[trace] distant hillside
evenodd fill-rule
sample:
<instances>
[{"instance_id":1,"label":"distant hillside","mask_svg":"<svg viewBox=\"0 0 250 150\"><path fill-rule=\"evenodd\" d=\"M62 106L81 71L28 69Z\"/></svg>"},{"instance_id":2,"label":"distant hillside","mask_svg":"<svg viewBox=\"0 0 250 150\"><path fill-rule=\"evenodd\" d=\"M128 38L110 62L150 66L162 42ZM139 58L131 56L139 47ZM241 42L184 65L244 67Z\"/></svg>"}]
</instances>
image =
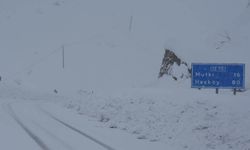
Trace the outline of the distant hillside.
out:
<instances>
[{"instance_id":1,"label":"distant hillside","mask_svg":"<svg viewBox=\"0 0 250 150\"><path fill-rule=\"evenodd\" d=\"M0 71L3 78L21 85L51 91L56 88L60 91L74 91L84 88L120 88L144 86L157 79L165 47L174 51L188 63L195 62L231 62L246 63L247 88L250 87L249 77L250 35L250 9L248 0L223 0L219 1L213 0L159 0L155 1L141 0L128 0L123 2L112 0L103 1L99 0L34 0L25 0L21 2L17 0L1 0L0 5ZM65 50L65 69L62 69L62 45Z\"/></svg>"}]
</instances>

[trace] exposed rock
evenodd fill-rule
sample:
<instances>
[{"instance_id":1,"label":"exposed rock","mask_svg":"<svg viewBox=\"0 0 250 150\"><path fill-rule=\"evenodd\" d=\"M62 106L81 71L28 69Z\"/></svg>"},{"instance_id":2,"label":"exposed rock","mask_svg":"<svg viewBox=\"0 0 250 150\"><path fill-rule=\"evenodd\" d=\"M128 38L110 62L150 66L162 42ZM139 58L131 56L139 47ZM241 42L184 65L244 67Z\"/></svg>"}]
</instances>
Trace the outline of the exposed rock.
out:
<instances>
[{"instance_id":1,"label":"exposed rock","mask_svg":"<svg viewBox=\"0 0 250 150\"><path fill-rule=\"evenodd\" d=\"M166 49L165 48L165 52L164 57L162 61L162 63L158 77L159 78L161 78L164 74L172 76L173 79L176 80L180 79L189 78L191 75L191 70L188 66L188 64L180 59L173 51Z\"/></svg>"}]
</instances>

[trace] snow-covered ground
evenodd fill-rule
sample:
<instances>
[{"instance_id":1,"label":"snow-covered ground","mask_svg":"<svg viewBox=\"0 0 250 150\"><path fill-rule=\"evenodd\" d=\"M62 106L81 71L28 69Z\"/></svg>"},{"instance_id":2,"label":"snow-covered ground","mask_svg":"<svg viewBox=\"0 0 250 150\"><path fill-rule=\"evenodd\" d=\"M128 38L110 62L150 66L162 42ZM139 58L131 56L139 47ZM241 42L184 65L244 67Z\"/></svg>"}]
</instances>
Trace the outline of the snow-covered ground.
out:
<instances>
[{"instance_id":1,"label":"snow-covered ground","mask_svg":"<svg viewBox=\"0 0 250 150\"><path fill-rule=\"evenodd\" d=\"M77 115L73 112L64 108L60 104L67 102L67 97L37 93L20 89L15 89L7 86L1 87L0 114L0 143L1 149L8 150L14 150L18 149L25 150L78 150L86 149L93 150L112 150L143 149L148 150L155 149L164 150L169 145L162 143L153 143L140 140L128 133L103 127L102 123L94 121L91 117Z\"/></svg>"},{"instance_id":2,"label":"snow-covered ground","mask_svg":"<svg viewBox=\"0 0 250 150\"><path fill-rule=\"evenodd\" d=\"M1 78L0 87L0 143L0 149L82 149L87 145L88 149L98 149L110 147L114 149L171 149L175 150L188 149L192 150L211 149L223 150L234 149L250 150L250 135L248 131L250 124L249 112L250 64L250 0L158 0L154 1L146 0L130 0L122 1L108 0L104 1L100 0L0 0L0 74ZM190 66L192 62L233 63L245 63L246 91L238 93L235 97L231 90L220 90L219 95L215 94L215 90L203 90L191 89L191 79L184 79L177 82L166 76L160 79L157 78L165 48L172 50ZM65 68L62 68L62 52L63 48L65 52ZM66 125L71 126L85 133L85 137L80 133ZM87 140L84 144L80 139Z\"/></svg>"},{"instance_id":3,"label":"snow-covered ground","mask_svg":"<svg viewBox=\"0 0 250 150\"><path fill-rule=\"evenodd\" d=\"M169 86L150 87L144 88L126 90L108 95L107 92L103 93L84 91L79 92L78 98L74 99L70 103L65 105L67 108L75 110L79 114L84 116L87 115L93 117L96 121L103 122L105 127L123 130L133 134L139 139L154 142L160 142L165 143L173 149L191 149L189 150L212 149L224 150L233 149L242 149L247 150L250 146L250 133L247 131L250 125L249 108L249 91L242 93L238 93L235 97L232 90L221 90L219 95L215 95L215 90L207 90L189 89L188 83L185 87L182 83L166 82ZM177 84L174 86L170 85Z\"/></svg>"}]
</instances>

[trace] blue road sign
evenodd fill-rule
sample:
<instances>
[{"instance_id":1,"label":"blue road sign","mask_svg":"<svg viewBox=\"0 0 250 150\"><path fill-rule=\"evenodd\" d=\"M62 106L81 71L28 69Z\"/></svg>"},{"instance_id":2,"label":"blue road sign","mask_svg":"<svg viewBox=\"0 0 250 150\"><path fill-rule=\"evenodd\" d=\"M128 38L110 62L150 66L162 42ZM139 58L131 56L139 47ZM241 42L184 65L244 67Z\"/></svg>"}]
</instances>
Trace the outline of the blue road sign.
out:
<instances>
[{"instance_id":1,"label":"blue road sign","mask_svg":"<svg viewBox=\"0 0 250 150\"><path fill-rule=\"evenodd\" d=\"M193 63L192 66L192 83L191 87L194 88L225 88L240 89L244 89L245 87L245 64L217 64Z\"/></svg>"}]
</instances>

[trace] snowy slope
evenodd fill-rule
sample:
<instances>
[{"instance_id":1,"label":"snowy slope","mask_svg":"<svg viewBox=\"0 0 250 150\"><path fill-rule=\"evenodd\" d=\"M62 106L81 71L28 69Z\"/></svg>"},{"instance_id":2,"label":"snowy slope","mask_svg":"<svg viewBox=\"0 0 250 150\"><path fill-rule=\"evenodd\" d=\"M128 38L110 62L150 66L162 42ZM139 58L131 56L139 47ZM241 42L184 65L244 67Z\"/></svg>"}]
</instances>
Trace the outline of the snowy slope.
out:
<instances>
[{"instance_id":1,"label":"snowy slope","mask_svg":"<svg viewBox=\"0 0 250 150\"><path fill-rule=\"evenodd\" d=\"M183 59L189 63L196 62L219 62L246 63L248 68L249 61L248 57L249 51L249 8L246 0L234 1L208 1L197 1L193 0L185 1L180 0L156 1L144 1L142 5L141 0L133 1L119 2L110 0L105 2L96 0L92 1L81 1L77 0L71 1L53 1L27 0L20 2L4 0L0 4L1 48L1 75L8 79L21 81L31 87L38 87L38 89L59 88L62 90L67 91L73 88L74 90L82 88L127 87L141 86L156 79L165 48L172 49ZM62 71L61 48L63 44L65 47L65 69ZM129 31L130 17L133 16L132 25L132 30ZM221 45L220 41L225 41Z\"/></svg>"},{"instance_id":2,"label":"snowy slope","mask_svg":"<svg viewBox=\"0 0 250 150\"><path fill-rule=\"evenodd\" d=\"M71 110L75 110L79 114L84 116L87 115L104 124L104 127L123 130L132 134L137 138L145 141L166 143L171 149L182 150L186 149L195 150L211 150L209 149L226 150L231 149L235 150L242 149L247 150L250 146L250 135L248 131L250 123L249 112L249 90L245 93L240 93L236 96L233 95L232 91L222 90L219 95L216 95L214 90L191 90L181 85L175 86L171 86L171 88L156 88L132 89L121 92L117 92L112 94L102 93L93 93L81 92L78 97L71 100L65 107Z\"/></svg>"}]
</instances>

